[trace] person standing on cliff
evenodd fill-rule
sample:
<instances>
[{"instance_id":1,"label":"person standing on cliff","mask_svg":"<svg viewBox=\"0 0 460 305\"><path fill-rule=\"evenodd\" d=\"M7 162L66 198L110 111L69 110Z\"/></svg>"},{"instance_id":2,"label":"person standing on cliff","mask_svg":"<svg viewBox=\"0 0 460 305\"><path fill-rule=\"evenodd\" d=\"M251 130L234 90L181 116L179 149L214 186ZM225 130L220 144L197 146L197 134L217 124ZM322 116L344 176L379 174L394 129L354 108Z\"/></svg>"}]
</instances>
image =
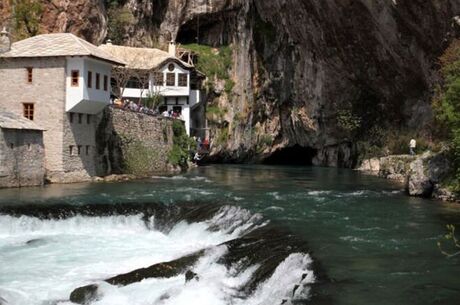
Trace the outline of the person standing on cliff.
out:
<instances>
[{"instance_id":1,"label":"person standing on cliff","mask_svg":"<svg viewBox=\"0 0 460 305\"><path fill-rule=\"evenodd\" d=\"M411 139L409 144L410 154L411 155L415 155L416 141L415 139Z\"/></svg>"}]
</instances>

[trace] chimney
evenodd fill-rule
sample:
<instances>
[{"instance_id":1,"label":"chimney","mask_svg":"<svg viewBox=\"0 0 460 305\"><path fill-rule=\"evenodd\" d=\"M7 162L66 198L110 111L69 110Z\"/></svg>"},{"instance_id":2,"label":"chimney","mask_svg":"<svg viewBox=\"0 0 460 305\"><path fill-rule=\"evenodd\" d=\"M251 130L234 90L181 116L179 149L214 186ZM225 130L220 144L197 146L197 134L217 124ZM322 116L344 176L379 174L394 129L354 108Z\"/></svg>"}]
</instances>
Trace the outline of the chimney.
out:
<instances>
[{"instance_id":1,"label":"chimney","mask_svg":"<svg viewBox=\"0 0 460 305\"><path fill-rule=\"evenodd\" d=\"M112 45L112 40L110 39L109 38L106 42L107 45Z\"/></svg>"},{"instance_id":2,"label":"chimney","mask_svg":"<svg viewBox=\"0 0 460 305\"><path fill-rule=\"evenodd\" d=\"M176 45L175 41L171 40L173 41L170 41L169 45L168 50L169 55L173 57L176 57Z\"/></svg>"},{"instance_id":3,"label":"chimney","mask_svg":"<svg viewBox=\"0 0 460 305\"><path fill-rule=\"evenodd\" d=\"M11 47L11 42L8 31L7 31L5 27L3 27L3 29L0 33L0 54L3 53L10 51Z\"/></svg>"}]
</instances>

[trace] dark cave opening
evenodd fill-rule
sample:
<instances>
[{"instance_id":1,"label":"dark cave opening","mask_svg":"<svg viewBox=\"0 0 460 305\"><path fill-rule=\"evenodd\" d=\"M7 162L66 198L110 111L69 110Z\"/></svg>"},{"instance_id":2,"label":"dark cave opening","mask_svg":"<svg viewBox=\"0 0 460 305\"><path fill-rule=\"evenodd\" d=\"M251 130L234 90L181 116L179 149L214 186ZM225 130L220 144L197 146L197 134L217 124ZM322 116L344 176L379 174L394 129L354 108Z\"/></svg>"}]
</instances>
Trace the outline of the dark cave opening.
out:
<instances>
[{"instance_id":1,"label":"dark cave opening","mask_svg":"<svg viewBox=\"0 0 460 305\"><path fill-rule=\"evenodd\" d=\"M276 151L270 156L263 161L264 164L275 165L294 165L311 166L313 163L313 159L317 154L317 150L310 147L303 147L299 145L293 145L295 146L287 147L283 148Z\"/></svg>"},{"instance_id":2,"label":"dark cave opening","mask_svg":"<svg viewBox=\"0 0 460 305\"><path fill-rule=\"evenodd\" d=\"M233 15L227 16L220 13L211 14L212 13L194 18L181 25L176 38L176 42L183 44L189 44L194 43L203 44L215 47L226 45L230 42L231 30L231 16Z\"/></svg>"}]
</instances>

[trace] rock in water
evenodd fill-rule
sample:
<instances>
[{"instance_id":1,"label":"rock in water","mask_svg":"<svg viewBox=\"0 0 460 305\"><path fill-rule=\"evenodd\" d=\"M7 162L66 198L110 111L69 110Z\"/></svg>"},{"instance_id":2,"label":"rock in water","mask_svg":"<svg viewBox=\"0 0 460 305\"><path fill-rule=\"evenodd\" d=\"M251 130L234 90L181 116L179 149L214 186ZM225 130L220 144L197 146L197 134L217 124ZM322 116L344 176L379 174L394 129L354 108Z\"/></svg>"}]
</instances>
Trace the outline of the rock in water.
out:
<instances>
[{"instance_id":1,"label":"rock in water","mask_svg":"<svg viewBox=\"0 0 460 305\"><path fill-rule=\"evenodd\" d=\"M84 286L76 289L71 293L70 297L70 301L74 303L85 305L90 303L96 300L100 297L100 295L98 291L98 285L94 284Z\"/></svg>"},{"instance_id":2,"label":"rock in water","mask_svg":"<svg viewBox=\"0 0 460 305\"><path fill-rule=\"evenodd\" d=\"M198 275L194 272L190 270L188 270L185 274L185 278L186 282L188 282L194 279L196 279L198 282L199 278Z\"/></svg>"},{"instance_id":3,"label":"rock in water","mask_svg":"<svg viewBox=\"0 0 460 305\"><path fill-rule=\"evenodd\" d=\"M410 164L410 168L409 173L407 187L408 193L412 196L430 197L432 193L433 189L433 185L430 180L426 173L423 160L421 157Z\"/></svg>"}]
</instances>

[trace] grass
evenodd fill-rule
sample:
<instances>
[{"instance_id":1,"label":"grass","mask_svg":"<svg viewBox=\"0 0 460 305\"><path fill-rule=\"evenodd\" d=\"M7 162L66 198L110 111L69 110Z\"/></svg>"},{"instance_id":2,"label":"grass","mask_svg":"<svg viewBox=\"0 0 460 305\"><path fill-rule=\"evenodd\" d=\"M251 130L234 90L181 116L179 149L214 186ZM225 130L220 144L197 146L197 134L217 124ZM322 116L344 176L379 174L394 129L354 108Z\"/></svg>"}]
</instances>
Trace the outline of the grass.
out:
<instances>
[{"instance_id":1,"label":"grass","mask_svg":"<svg viewBox=\"0 0 460 305\"><path fill-rule=\"evenodd\" d=\"M198 44L189 44L181 46L198 54L198 60L196 64L196 68L207 75L207 77L211 78L215 76L220 79L226 80L230 79L228 73L231 68L232 64L232 49L228 46L223 46L219 48L214 48L210 46Z\"/></svg>"}]
</instances>

